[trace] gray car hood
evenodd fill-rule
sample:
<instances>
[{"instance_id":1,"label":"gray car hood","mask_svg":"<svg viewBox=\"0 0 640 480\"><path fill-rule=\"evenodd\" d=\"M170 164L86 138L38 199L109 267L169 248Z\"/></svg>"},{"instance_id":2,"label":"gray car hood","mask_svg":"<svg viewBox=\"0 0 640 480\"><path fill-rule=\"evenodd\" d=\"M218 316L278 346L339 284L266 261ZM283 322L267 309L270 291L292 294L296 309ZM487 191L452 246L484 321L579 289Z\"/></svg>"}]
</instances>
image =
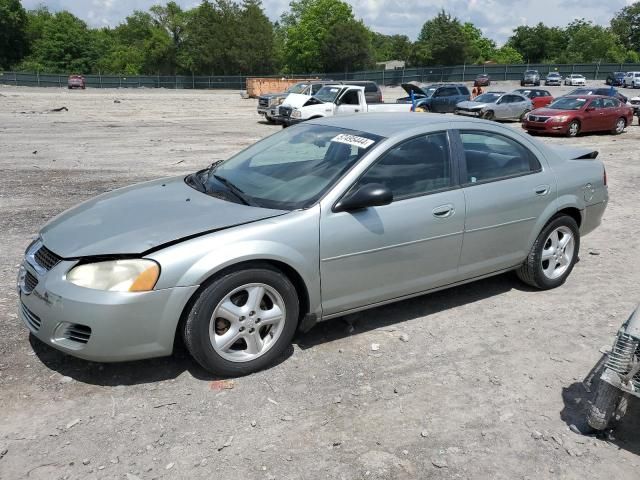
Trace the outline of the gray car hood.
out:
<instances>
[{"instance_id":1,"label":"gray car hood","mask_svg":"<svg viewBox=\"0 0 640 480\"><path fill-rule=\"evenodd\" d=\"M462 101L464 102L459 102L456 106L459 108L471 109L476 108L483 108L489 105L491 103L484 102L466 101Z\"/></svg>"},{"instance_id":2,"label":"gray car hood","mask_svg":"<svg viewBox=\"0 0 640 480\"><path fill-rule=\"evenodd\" d=\"M62 213L45 225L41 232L44 243L51 251L64 258L121 254L138 254L174 241L287 213L286 211L254 207L214 198L187 186L182 176L142 183L103 194Z\"/></svg>"}]
</instances>

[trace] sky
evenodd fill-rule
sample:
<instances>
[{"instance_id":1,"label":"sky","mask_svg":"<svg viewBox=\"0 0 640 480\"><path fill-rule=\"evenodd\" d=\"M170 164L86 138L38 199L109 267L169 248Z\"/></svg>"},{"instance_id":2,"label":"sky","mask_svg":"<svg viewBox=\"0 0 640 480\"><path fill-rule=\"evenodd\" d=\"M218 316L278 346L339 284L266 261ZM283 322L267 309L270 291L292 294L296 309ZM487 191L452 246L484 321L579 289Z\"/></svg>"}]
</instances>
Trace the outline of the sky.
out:
<instances>
[{"instance_id":1,"label":"sky","mask_svg":"<svg viewBox=\"0 0 640 480\"><path fill-rule=\"evenodd\" d=\"M482 30L484 34L502 44L507 40L514 28L520 25L534 25L541 21L550 26L563 26L577 18L584 18L598 24L606 25L615 13L634 0L454 0L346 0L353 8L354 14L372 29L385 34L404 34L415 40L424 22L443 8L465 22L470 21ZM41 4L53 11L66 9L85 21L91 26L115 26L134 10L147 10L151 5L164 2L160 0L22 0L23 6L29 10ZM264 12L274 21L288 9L289 0L263 0ZM190 8L199 4L199 0L175 0L184 8Z\"/></svg>"}]
</instances>

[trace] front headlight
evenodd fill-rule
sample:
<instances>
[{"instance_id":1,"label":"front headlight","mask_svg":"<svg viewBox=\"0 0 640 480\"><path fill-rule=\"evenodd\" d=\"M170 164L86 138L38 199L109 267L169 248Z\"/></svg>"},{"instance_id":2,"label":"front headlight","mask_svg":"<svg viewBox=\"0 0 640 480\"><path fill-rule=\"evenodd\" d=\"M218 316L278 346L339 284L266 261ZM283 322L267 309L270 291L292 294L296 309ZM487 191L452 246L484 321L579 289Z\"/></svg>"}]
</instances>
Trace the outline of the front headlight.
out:
<instances>
[{"instance_id":1,"label":"front headlight","mask_svg":"<svg viewBox=\"0 0 640 480\"><path fill-rule=\"evenodd\" d=\"M124 259L122 260L106 261L80 265L70 270L66 276L66 281L82 287L100 290L123 292L140 292L153 290L160 273L160 267L155 261L144 259Z\"/></svg>"},{"instance_id":2,"label":"front headlight","mask_svg":"<svg viewBox=\"0 0 640 480\"><path fill-rule=\"evenodd\" d=\"M281 105L284 101L285 99L283 96L282 98L278 98L275 102L274 105L277 106Z\"/></svg>"},{"instance_id":3,"label":"front headlight","mask_svg":"<svg viewBox=\"0 0 640 480\"><path fill-rule=\"evenodd\" d=\"M565 122L569 120L569 116L564 115L562 116L558 116L552 117L552 121L554 122L561 123Z\"/></svg>"},{"instance_id":4,"label":"front headlight","mask_svg":"<svg viewBox=\"0 0 640 480\"><path fill-rule=\"evenodd\" d=\"M295 111L294 109L291 115L292 118L301 118L301 111L296 109Z\"/></svg>"}]
</instances>

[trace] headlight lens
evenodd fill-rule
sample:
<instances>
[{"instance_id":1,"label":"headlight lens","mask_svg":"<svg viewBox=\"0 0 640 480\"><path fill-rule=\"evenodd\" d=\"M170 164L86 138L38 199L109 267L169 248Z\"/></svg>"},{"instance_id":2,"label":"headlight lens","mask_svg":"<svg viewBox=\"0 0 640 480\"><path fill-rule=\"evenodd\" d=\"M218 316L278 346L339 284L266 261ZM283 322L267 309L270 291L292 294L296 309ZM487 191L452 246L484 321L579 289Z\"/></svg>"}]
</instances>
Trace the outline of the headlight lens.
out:
<instances>
[{"instance_id":1,"label":"headlight lens","mask_svg":"<svg viewBox=\"0 0 640 480\"><path fill-rule=\"evenodd\" d=\"M284 99L285 98L280 98L275 101L275 105L281 105L283 103Z\"/></svg>"},{"instance_id":2,"label":"headlight lens","mask_svg":"<svg viewBox=\"0 0 640 480\"><path fill-rule=\"evenodd\" d=\"M293 119L294 118L301 118L301 111L299 110L294 110L291 115Z\"/></svg>"},{"instance_id":3,"label":"headlight lens","mask_svg":"<svg viewBox=\"0 0 640 480\"><path fill-rule=\"evenodd\" d=\"M82 287L100 290L123 292L140 292L153 290L160 273L160 267L155 261L144 259L125 259L121 260L108 261L79 265L68 272L66 278L69 282Z\"/></svg>"},{"instance_id":4,"label":"headlight lens","mask_svg":"<svg viewBox=\"0 0 640 480\"><path fill-rule=\"evenodd\" d=\"M552 121L559 123L565 122L569 120L569 116L564 115L562 116L558 116L552 117Z\"/></svg>"}]
</instances>

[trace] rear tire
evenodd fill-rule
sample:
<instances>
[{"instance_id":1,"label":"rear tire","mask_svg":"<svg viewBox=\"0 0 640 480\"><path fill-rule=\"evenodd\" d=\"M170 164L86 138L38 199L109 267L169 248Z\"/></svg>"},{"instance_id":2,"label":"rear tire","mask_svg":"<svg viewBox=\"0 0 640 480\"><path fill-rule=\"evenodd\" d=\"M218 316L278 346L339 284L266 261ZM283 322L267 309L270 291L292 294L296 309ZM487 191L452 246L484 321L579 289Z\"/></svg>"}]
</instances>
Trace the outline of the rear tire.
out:
<instances>
[{"instance_id":1,"label":"rear tire","mask_svg":"<svg viewBox=\"0 0 640 480\"><path fill-rule=\"evenodd\" d=\"M611 133L614 135L618 135L624 132L625 127L626 128L627 124L626 119L622 117L620 117L616 122L616 123Z\"/></svg>"},{"instance_id":2,"label":"rear tire","mask_svg":"<svg viewBox=\"0 0 640 480\"><path fill-rule=\"evenodd\" d=\"M575 220L567 215L559 215L549 221L539 234L532 246L526 260L516 272L521 281L533 287L543 290L555 288L563 284L571 273L578 257L580 243L579 230Z\"/></svg>"},{"instance_id":3,"label":"rear tire","mask_svg":"<svg viewBox=\"0 0 640 480\"><path fill-rule=\"evenodd\" d=\"M593 429L601 431L606 429L614 415L623 394L616 388L604 381L600 380L598 384L596 395L593 402L590 407L587 417L587 422Z\"/></svg>"},{"instance_id":4,"label":"rear tire","mask_svg":"<svg viewBox=\"0 0 640 480\"><path fill-rule=\"evenodd\" d=\"M275 268L265 266L230 272L216 279L198 294L185 322L183 333L184 342L191 355L203 368L215 374L225 376L238 376L250 374L270 366L290 345L298 324L299 302L296 289L285 275Z\"/></svg>"}]
</instances>

